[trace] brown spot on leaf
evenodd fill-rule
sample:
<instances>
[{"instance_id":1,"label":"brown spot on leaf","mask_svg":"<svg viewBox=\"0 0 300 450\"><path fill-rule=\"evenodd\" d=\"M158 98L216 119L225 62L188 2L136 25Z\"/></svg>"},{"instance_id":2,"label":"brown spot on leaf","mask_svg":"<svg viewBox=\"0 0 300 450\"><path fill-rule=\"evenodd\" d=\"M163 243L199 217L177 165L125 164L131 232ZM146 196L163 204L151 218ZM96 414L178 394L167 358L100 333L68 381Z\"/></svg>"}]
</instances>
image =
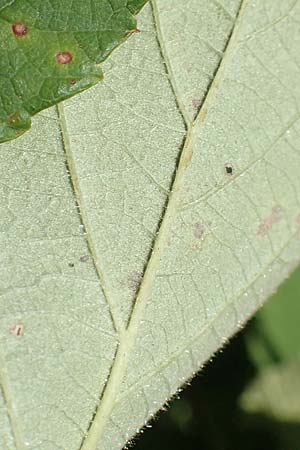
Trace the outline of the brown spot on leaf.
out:
<instances>
[{"instance_id":1,"label":"brown spot on leaf","mask_svg":"<svg viewBox=\"0 0 300 450\"><path fill-rule=\"evenodd\" d=\"M13 33L18 37L23 37L27 35L29 30L28 29L24 23L20 22L19 23L13 24L12 27Z\"/></svg>"},{"instance_id":2,"label":"brown spot on leaf","mask_svg":"<svg viewBox=\"0 0 300 450\"><path fill-rule=\"evenodd\" d=\"M202 239L204 234L206 230L206 225L204 223L198 222L195 225L194 232L194 236L198 239Z\"/></svg>"},{"instance_id":3,"label":"brown spot on leaf","mask_svg":"<svg viewBox=\"0 0 300 450\"><path fill-rule=\"evenodd\" d=\"M259 225L258 229L257 234L261 236L265 236L273 227L275 224L279 222L282 218L282 208L278 205L273 207L271 214Z\"/></svg>"},{"instance_id":4,"label":"brown spot on leaf","mask_svg":"<svg viewBox=\"0 0 300 450\"><path fill-rule=\"evenodd\" d=\"M193 150L190 150L185 156L183 160L183 166L186 170L189 167L193 157Z\"/></svg>"},{"instance_id":5,"label":"brown spot on leaf","mask_svg":"<svg viewBox=\"0 0 300 450\"><path fill-rule=\"evenodd\" d=\"M21 338L24 334L24 325L22 324L16 324L10 328L10 333L14 336L18 338Z\"/></svg>"},{"instance_id":6,"label":"brown spot on leaf","mask_svg":"<svg viewBox=\"0 0 300 450\"><path fill-rule=\"evenodd\" d=\"M71 80L70 84L73 86L76 85L77 81L75 80Z\"/></svg>"},{"instance_id":7,"label":"brown spot on leaf","mask_svg":"<svg viewBox=\"0 0 300 450\"><path fill-rule=\"evenodd\" d=\"M69 265L68 266L72 268L76 265L75 264L71 262L67 264Z\"/></svg>"},{"instance_id":8,"label":"brown spot on leaf","mask_svg":"<svg viewBox=\"0 0 300 450\"><path fill-rule=\"evenodd\" d=\"M226 163L225 168L226 175L231 176L233 175L234 171L233 166L231 164L227 164Z\"/></svg>"},{"instance_id":9,"label":"brown spot on leaf","mask_svg":"<svg viewBox=\"0 0 300 450\"><path fill-rule=\"evenodd\" d=\"M206 235L207 235L211 228L211 222L205 223L201 222L197 222L194 226L194 233L193 231L194 236L197 240L192 245L192 250L195 251L199 251L201 248Z\"/></svg>"},{"instance_id":10,"label":"brown spot on leaf","mask_svg":"<svg viewBox=\"0 0 300 450\"><path fill-rule=\"evenodd\" d=\"M143 273L138 271L134 271L128 278L128 286L133 292L135 295L138 291L143 278Z\"/></svg>"},{"instance_id":11,"label":"brown spot on leaf","mask_svg":"<svg viewBox=\"0 0 300 450\"><path fill-rule=\"evenodd\" d=\"M73 59L73 55L69 52L61 52L56 55L56 59L59 64L61 64L65 65L71 63Z\"/></svg>"},{"instance_id":12,"label":"brown spot on leaf","mask_svg":"<svg viewBox=\"0 0 300 450\"><path fill-rule=\"evenodd\" d=\"M197 112L198 111L202 103L201 99L194 99L192 100L192 104L193 110L194 108Z\"/></svg>"},{"instance_id":13,"label":"brown spot on leaf","mask_svg":"<svg viewBox=\"0 0 300 450\"><path fill-rule=\"evenodd\" d=\"M203 123L205 121L208 111L207 107L203 107L200 113L199 118L200 122Z\"/></svg>"},{"instance_id":14,"label":"brown spot on leaf","mask_svg":"<svg viewBox=\"0 0 300 450\"><path fill-rule=\"evenodd\" d=\"M128 33L128 36L131 36L133 34L141 33L141 30L137 28L133 30Z\"/></svg>"},{"instance_id":15,"label":"brown spot on leaf","mask_svg":"<svg viewBox=\"0 0 300 450\"><path fill-rule=\"evenodd\" d=\"M79 258L80 262L85 263L89 260L89 255L84 255Z\"/></svg>"},{"instance_id":16,"label":"brown spot on leaf","mask_svg":"<svg viewBox=\"0 0 300 450\"><path fill-rule=\"evenodd\" d=\"M21 118L19 113L15 113L11 115L10 115L8 119L9 124L13 125L17 125L21 122Z\"/></svg>"}]
</instances>

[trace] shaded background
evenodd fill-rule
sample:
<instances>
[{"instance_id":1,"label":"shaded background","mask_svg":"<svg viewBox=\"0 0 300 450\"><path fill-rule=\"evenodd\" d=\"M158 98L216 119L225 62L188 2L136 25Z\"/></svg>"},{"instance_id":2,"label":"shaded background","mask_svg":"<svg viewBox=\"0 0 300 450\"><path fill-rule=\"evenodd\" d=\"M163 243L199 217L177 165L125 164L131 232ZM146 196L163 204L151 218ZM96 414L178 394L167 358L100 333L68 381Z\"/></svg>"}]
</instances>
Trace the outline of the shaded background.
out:
<instances>
[{"instance_id":1,"label":"shaded background","mask_svg":"<svg viewBox=\"0 0 300 450\"><path fill-rule=\"evenodd\" d=\"M173 401L167 412L160 413L155 421L149 424L151 428L142 433L133 444L134 450L242 450L300 450L300 271L299 267L242 332L238 334L192 382L180 395L179 399Z\"/></svg>"}]
</instances>

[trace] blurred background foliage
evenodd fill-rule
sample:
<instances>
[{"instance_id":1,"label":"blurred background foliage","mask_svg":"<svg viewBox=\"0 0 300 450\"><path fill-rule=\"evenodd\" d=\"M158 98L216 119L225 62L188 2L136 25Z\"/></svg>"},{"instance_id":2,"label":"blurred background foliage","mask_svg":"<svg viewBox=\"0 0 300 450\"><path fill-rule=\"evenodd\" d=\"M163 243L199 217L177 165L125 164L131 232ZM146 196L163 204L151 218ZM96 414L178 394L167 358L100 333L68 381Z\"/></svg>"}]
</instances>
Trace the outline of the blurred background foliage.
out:
<instances>
[{"instance_id":1,"label":"blurred background foliage","mask_svg":"<svg viewBox=\"0 0 300 450\"><path fill-rule=\"evenodd\" d=\"M300 450L300 268L298 268L246 327L242 332L238 334L192 382L190 386L185 388L178 399L173 401L167 411L159 414L158 418L150 424L151 428L137 438L134 446L134 450L279 450Z\"/></svg>"}]
</instances>

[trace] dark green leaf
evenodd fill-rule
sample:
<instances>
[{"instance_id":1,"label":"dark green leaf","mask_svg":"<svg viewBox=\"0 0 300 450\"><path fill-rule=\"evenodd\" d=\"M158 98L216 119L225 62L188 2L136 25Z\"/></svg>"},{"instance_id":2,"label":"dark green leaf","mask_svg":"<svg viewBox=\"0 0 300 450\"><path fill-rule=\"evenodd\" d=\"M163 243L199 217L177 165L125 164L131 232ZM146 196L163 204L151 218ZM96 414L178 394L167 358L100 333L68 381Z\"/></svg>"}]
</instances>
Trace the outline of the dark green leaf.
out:
<instances>
[{"instance_id":1,"label":"dark green leaf","mask_svg":"<svg viewBox=\"0 0 300 450\"><path fill-rule=\"evenodd\" d=\"M23 0L0 0L0 142L16 138L31 127L31 117L39 111L70 97L96 84L103 76L100 65L116 47L136 29L136 21L133 16L148 0L93 0L89 2L78 0L34 0L30 2Z\"/></svg>"}]
</instances>

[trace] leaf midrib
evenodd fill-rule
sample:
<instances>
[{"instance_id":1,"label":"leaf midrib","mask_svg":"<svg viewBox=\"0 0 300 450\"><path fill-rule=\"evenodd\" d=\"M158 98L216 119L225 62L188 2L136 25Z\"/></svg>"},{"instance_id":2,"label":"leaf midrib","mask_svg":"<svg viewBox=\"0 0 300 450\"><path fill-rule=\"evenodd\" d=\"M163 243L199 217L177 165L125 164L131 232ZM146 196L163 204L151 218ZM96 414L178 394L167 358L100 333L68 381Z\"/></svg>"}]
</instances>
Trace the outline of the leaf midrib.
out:
<instances>
[{"instance_id":1,"label":"leaf midrib","mask_svg":"<svg viewBox=\"0 0 300 450\"><path fill-rule=\"evenodd\" d=\"M11 428L13 441L17 450L25 450L24 440L23 440L19 422L15 413L12 395L9 386L8 376L4 359L0 352L0 392L2 393L5 405L9 423Z\"/></svg>"},{"instance_id":2,"label":"leaf midrib","mask_svg":"<svg viewBox=\"0 0 300 450\"><path fill-rule=\"evenodd\" d=\"M248 293L251 288L255 286L256 282L260 279L262 275L261 273L257 273L245 288L241 289L238 294L231 298L224 306L220 308L216 315L201 329L201 331L188 340L180 350L171 354L169 360L150 373L146 374L148 379L152 378L163 370L170 366L175 361L184 353L208 331L220 317L225 316L227 311L231 309L237 299L241 298L244 295ZM298 227L295 232L291 234L291 235L280 249L279 251L275 253L265 268L266 273L280 257L289 246L293 242L297 236L300 236L300 230ZM143 385L144 378L139 378L138 382L132 385L126 390L126 394L120 396L115 404L117 404L126 397L127 397L129 393L138 387ZM298 266L298 262L295 262L295 264L292 268L291 272ZM231 339L229 335L228 340Z\"/></svg>"},{"instance_id":3,"label":"leaf midrib","mask_svg":"<svg viewBox=\"0 0 300 450\"><path fill-rule=\"evenodd\" d=\"M94 416L80 450L95 450L100 441L110 415L114 407L117 395L125 374L130 353L134 345L140 322L144 312L148 296L155 279L156 270L160 262L160 257L167 243L169 231L180 205L180 195L185 171L189 165L192 155L192 149L191 142L193 137L195 122L204 121L207 111L215 98L228 60L232 55L239 24L243 15L246 4L249 0L241 0L240 7L223 55L218 67L214 78L207 92L200 110L193 123L188 122L185 110L178 106L187 126L187 132L185 141L176 171L168 203L165 210L156 239L145 270L144 275L127 328L122 330L120 334L120 343L113 363L108 381L102 393L97 410ZM164 47L159 45L169 73L170 83L177 100L177 90L172 73L164 55ZM161 34L158 24L155 19L156 0L152 0L151 4L154 12L154 21L156 24L158 41Z\"/></svg>"}]
</instances>

